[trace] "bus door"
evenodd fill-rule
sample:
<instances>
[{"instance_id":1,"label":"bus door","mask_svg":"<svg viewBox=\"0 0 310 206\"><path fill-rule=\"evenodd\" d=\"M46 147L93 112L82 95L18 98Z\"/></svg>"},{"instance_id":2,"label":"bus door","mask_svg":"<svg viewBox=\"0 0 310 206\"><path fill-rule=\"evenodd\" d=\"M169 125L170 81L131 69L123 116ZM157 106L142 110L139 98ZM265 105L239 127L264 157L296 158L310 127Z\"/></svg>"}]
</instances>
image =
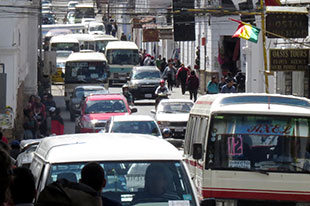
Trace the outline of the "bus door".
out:
<instances>
[{"instance_id":1,"label":"bus door","mask_svg":"<svg viewBox=\"0 0 310 206\"><path fill-rule=\"evenodd\" d=\"M189 129L187 135L191 135L186 138L186 142L185 143L186 145L185 154L187 157L187 161L191 175L192 178L197 188L198 194L202 194L203 179L204 173L204 165L205 154L204 156L205 150L206 136L208 128L208 118L206 117L194 115L190 117L189 126L187 129ZM193 157L193 145L198 143L202 145L202 155L203 153L202 159L196 160Z\"/></svg>"}]
</instances>

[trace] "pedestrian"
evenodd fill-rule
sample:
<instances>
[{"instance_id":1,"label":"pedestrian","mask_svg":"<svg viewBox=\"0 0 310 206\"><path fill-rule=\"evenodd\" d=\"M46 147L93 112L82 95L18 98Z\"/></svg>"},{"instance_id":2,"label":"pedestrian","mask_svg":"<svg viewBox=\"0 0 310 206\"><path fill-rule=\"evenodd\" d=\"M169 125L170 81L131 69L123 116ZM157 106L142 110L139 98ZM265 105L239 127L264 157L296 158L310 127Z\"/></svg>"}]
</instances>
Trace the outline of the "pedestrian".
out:
<instances>
[{"instance_id":1,"label":"pedestrian","mask_svg":"<svg viewBox=\"0 0 310 206\"><path fill-rule=\"evenodd\" d=\"M10 193L11 201L12 202L14 206L34 206L33 202L36 195L35 181L33 175L29 169L24 167L17 167L19 168L14 168L13 171L12 177L9 189Z\"/></svg>"},{"instance_id":2,"label":"pedestrian","mask_svg":"<svg viewBox=\"0 0 310 206\"><path fill-rule=\"evenodd\" d=\"M244 73L241 72L241 70L238 70L238 71L234 78L236 82L237 86L237 91L240 92L245 92L245 77Z\"/></svg>"},{"instance_id":3,"label":"pedestrian","mask_svg":"<svg viewBox=\"0 0 310 206\"><path fill-rule=\"evenodd\" d=\"M54 112L51 112L51 132L49 133L57 135L63 135L64 133L64 123L62 118L60 114L60 110L59 108L55 108Z\"/></svg>"},{"instance_id":4,"label":"pedestrian","mask_svg":"<svg viewBox=\"0 0 310 206\"><path fill-rule=\"evenodd\" d=\"M212 76L211 80L208 83L206 88L207 90L207 94L215 94L219 93L219 88L218 81L216 76Z\"/></svg>"},{"instance_id":5,"label":"pedestrian","mask_svg":"<svg viewBox=\"0 0 310 206\"><path fill-rule=\"evenodd\" d=\"M226 84L225 77L226 76L222 76L221 79L221 80L219 84L219 91L221 91L223 86Z\"/></svg>"},{"instance_id":6,"label":"pedestrian","mask_svg":"<svg viewBox=\"0 0 310 206\"><path fill-rule=\"evenodd\" d=\"M167 66L162 74L162 78L167 80L168 85L168 89L169 88L171 92L172 90L172 88L175 83L176 77L176 73L175 69L171 60L168 61L168 66Z\"/></svg>"},{"instance_id":7,"label":"pedestrian","mask_svg":"<svg viewBox=\"0 0 310 206\"><path fill-rule=\"evenodd\" d=\"M21 152L20 147L20 142L17 140L13 140L10 145L11 145L10 156L14 159L16 160L17 157L20 153Z\"/></svg>"},{"instance_id":8,"label":"pedestrian","mask_svg":"<svg viewBox=\"0 0 310 206\"><path fill-rule=\"evenodd\" d=\"M11 178L12 170L12 161L8 153L0 146L0 206L3 206L7 200L8 199L7 194L7 190L9 186Z\"/></svg>"},{"instance_id":9,"label":"pedestrian","mask_svg":"<svg viewBox=\"0 0 310 206\"><path fill-rule=\"evenodd\" d=\"M190 98L191 100L194 99L194 103L197 99L197 95L199 86L199 79L196 74L195 71L191 71L190 74L190 75L187 80L188 90L190 94Z\"/></svg>"},{"instance_id":10,"label":"pedestrian","mask_svg":"<svg viewBox=\"0 0 310 206\"><path fill-rule=\"evenodd\" d=\"M161 69L161 64L163 60L162 59L160 54L159 54L155 62L156 67L159 69Z\"/></svg>"},{"instance_id":11,"label":"pedestrian","mask_svg":"<svg viewBox=\"0 0 310 206\"><path fill-rule=\"evenodd\" d=\"M151 62L151 55L150 54L146 54L146 57L144 58L143 65L146 66L150 66Z\"/></svg>"},{"instance_id":12,"label":"pedestrian","mask_svg":"<svg viewBox=\"0 0 310 206\"><path fill-rule=\"evenodd\" d=\"M53 99L53 95L49 93L44 95L42 103L45 105L45 110L48 115L49 108L50 109L52 107L56 107L56 104L54 100Z\"/></svg>"},{"instance_id":13,"label":"pedestrian","mask_svg":"<svg viewBox=\"0 0 310 206\"><path fill-rule=\"evenodd\" d=\"M190 73L190 71L183 65L185 64L181 64L181 66L178 70L176 74L176 78L178 82L182 85L181 86L182 95L184 95L186 90L187 79Z\"/></svg>"},{"instance_id":14,"label":"pedestrian","mask_svg":"<svg viewBox=\"0 0 310 206\"><path fill-rule=\"evenodd\" d=\"M46 118L45 107L42 107L43 104L37 103L36 101L34 109L34 116L33 116L36 121L37 121L37 125L39 129L39 133L38 136L46 136L47 129L46 122Z\"/></svg>"},{"instance_id":15,"label":"pedestrian","mask_svg":"<svg viewBox=\"0 0 310 206\"><path fill-rule=\"evenodd\" d=\"M2 130L0 128L0 141L1 141L7 144L9 143L8 140L3 134Z\"/></svg>"},{"instance_id":16,"label":"pedestrian","mask_svg":"<svg viewBox=\"0 0 310 206\"><path fill-rule=\"evenodd\" d=\"M112 25L112 31L111 29L112 36L114 36L115 37L117 33L118 29L118 27L115 21Z\"/></svg>"},{"instance_id":17,"label":"pedestrian","mask_svg":"<svg viewBox=\"0 0 310 206\"><path fill-rule=\"evenodd\" d=\"M90 187L98 193L101 193L102 189L105 187L106 183L105 175L104 170L98 163L94 162L90 162L84 166L81 172L81 176L80 183L84 184ZM101 196L102 200L102 206L121 206L121 203L118 202L105 197Z\"/></svg>"},{"instance_id":18,"label":"pedestrian","mask_svg":"<svg viewBox=\"0 0 310 206\"><path fill-rule=\"evenodd\" d=\"M233 78L227 78L226 82L227 82L222 88L221 93L236 93L236 89L234 85L235 82L234 82Z\"/></svg>"},{"instance_id":19,"label":"pedestrian","mask_svg":"<svg viewBox=\"0 0 310 206\"><path fill-rule=\"evenodd\" d=\"M30 109L25 109L24 112L24 117L25 117L23 126L24 130L24 139L35 139L37 135L38 126L37 121L34 117L34 114L32 110Z\"/></svg>"},{"instance_id":20,"label":"pedestrian","mask_svg":"<svg viewBox=\"0 0 310 206\"><path fill-rule=\"evenodd\" d=\"M125 34L123 33L122 32L120 39L122 41L127 41L127 38Z\"/></svg>"},{"instance_id":21,"label":"pedestrian","mask_svg":"<svg viewBox=\"0 0 310 206\"><path fill-rule=\"evenodd\" d=\"M162 60L162 61L159 68L161 69L159 70L163 73L168 64L167 64L165 56Z\"/></svg>"}]
</instances>

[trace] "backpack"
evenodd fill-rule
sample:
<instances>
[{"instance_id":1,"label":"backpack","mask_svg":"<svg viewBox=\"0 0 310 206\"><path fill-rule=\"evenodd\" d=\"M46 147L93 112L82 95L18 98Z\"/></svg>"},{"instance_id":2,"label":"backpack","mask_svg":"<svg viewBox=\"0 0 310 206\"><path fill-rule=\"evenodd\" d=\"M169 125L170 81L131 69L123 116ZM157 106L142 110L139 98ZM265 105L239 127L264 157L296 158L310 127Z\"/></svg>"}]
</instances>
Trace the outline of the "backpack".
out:
<instances>
[{"instance_id":1,"label":"backpack","mask_svg":"<svg viewBox=\"0 0 310 206\"><path fill-rule=\"evenodd\" d=\"M36 206L56 206L54 205L61 206L90 206L88 205L97 206L102 206L102 202L101 197L97 192L88 186L80 183L69 182L69 181L65 179L61 179L46 186L42 191L39 196L37 201Z\"/></svg>"}]
</instances>

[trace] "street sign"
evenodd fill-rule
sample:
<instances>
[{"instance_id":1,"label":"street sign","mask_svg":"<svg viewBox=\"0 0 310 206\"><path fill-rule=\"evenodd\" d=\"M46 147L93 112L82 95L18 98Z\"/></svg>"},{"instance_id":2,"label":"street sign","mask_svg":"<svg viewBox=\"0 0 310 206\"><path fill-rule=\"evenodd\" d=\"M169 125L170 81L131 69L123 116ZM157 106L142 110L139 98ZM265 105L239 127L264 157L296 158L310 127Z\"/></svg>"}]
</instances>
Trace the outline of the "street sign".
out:
<instances>
[{"instance_id":1,"label":"street sign","mask_svg":"<svg viewBox=\"0 0 310 206\"><path fill-rule=\"evenodd\" d=\"M284 37L289 38L306 38L308 35L308 14L288 13L268 13L266 17L266 23L267 37L270 38L280 38L269 33L267 32L271 32Z\"/></svg>"},{"instance_id":2,"label":"street sign","mask_svg":"<svg viewBox=\"0 0 310 206\"><path fill-rule=\"evenodd\" d=\"M309 58L310 56L309 54L310 50L308 49L271 49L269 50L270 64L270 71L303 71L307 69L308 69Z\"/></svg>"}]
</instances>

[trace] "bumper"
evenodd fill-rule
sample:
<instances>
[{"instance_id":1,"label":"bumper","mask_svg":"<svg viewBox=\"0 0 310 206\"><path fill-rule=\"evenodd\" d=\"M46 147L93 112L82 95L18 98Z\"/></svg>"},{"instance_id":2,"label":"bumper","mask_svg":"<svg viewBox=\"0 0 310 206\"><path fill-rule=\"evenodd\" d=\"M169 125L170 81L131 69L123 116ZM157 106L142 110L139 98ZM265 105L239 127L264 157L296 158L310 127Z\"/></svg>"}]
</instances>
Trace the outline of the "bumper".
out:
<instances>
[{"instance_id":1,"label":"bumper","mask_svg":"<svg viewBox=\"0 0 310 206\"><path fill-rule=\"evenodd\" d=\"M155 91L157 87L151 88L153 87L148 87L150 88L142 88L134 89L130 89L130 91L132 94L135 100L136 99L156 99Z\"/></svg>"}]
</instances>

